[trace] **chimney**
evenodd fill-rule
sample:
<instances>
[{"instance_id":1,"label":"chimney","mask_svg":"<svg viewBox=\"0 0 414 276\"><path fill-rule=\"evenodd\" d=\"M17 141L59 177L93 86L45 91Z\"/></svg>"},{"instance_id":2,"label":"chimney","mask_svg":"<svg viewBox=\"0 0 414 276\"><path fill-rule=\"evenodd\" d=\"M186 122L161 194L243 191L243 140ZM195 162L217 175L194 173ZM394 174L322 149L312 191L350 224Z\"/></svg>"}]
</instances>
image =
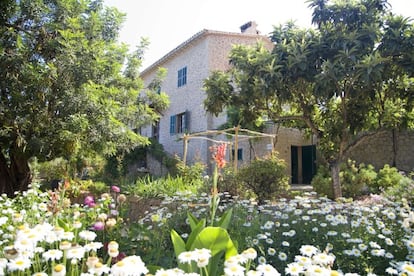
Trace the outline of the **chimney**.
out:
<instances>
[{"instance_id":1,"label":"chimney","mask_svg":"<svg viewBox=\"0 0 414 276\"><path fill-rule=\"evenodd\" d=\"M261 33L257 30L257 23L253 21L249 21L240 27L241 33L250 34L254 34L256 35Z\"/></svg>"}]
</instances>

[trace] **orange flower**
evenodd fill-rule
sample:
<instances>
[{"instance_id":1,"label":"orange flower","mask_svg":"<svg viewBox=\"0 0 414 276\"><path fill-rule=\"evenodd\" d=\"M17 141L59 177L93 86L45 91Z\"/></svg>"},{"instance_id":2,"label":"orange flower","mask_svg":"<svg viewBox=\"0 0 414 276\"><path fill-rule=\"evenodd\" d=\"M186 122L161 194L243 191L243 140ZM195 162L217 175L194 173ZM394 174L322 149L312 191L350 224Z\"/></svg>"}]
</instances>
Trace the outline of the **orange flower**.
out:
<instances>
[{"instance_id":1,"label":"orange flower","mask_svg":"<svg viewBox=\"0 0 414 276\"><path fill-rule=\"evenodd\" d=\"M226 164L225 155L226 157L226 145L227 144L223 143L217 146L216 145L211 147L210 149L212 153L212 156L217 165L218 169L223 168Z\"/></svg>"}]
</instances>

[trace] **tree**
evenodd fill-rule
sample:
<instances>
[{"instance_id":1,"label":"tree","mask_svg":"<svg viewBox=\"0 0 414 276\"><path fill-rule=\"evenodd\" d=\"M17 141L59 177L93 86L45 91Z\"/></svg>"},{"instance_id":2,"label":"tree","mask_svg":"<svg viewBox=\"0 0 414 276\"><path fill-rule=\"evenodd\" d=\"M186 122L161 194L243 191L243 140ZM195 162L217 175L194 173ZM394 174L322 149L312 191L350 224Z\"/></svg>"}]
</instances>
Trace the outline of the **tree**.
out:
<instances>
[{"instance_id":1,"label":"tree","mask_svg":"<svg viewBox=\"0 0 414 276\"><path fill-rule=\"evenodd\" d=\"M0 11L0 103L0 192L12 196L15 191L26 190L31 181L31 174L29 164L30 158L36 157L41 161L50 160L56 157L64 157L69 160L77 157L98 154L111 155L121 149L127 151L149 142L146 138L139 135L133 130L144 124L154 121L159 117L159 111L165 108L168 102L164 94L158 95L153 91L148 90L149 97L141 97L140 93L143 89L143 84L139 77L138 69L141 64L142 54L148 43L144 40L134 53L130 54L126 45L117 43L117 35L125 15L112 8L103 7L103 0L47 0L41 1L19 0L7 0L0 3Z\"/></svg>"},{"instance_id":2,"label":"tree","mask_svg":"<svg viewBox=\"0 0 414 276\"><path fill-rule=\"evenodd\" d=\"M313 12L314 29L300 29L291 22L275 28L272 37L275 47L260 64L253 66L245 65L257 61L254 57L261 50L241 46L232 51L230 58L234 66L232 70L223 75L218 80L213 73L206 83L207 98L206 109L215 112L222 107L233 105L250 112L253 119L265 114L274 121L291 123L293 119L299 127L305 127L317 138L318 148L323 158L330 166L332 175L334 196L339 198L342 194L339 179L339 166L348 152L368 136L385 129L412 127L413 111L413 83L412 66L413 48L409 46L413 41L413 26L403 19L390 13L387 2L378 0L340 1L315 0L310 2ZM220 92L214 88L225 86L232 83L231 90L221 95L229 95L221 104L215 103L215 109L210 109L211 99ZM402 45L408 53L399 51L397 45ZM239 105L239 98L250 98ZM210 84L215 83L221 84L215 86Z\"/></svg>"}]
</instances>

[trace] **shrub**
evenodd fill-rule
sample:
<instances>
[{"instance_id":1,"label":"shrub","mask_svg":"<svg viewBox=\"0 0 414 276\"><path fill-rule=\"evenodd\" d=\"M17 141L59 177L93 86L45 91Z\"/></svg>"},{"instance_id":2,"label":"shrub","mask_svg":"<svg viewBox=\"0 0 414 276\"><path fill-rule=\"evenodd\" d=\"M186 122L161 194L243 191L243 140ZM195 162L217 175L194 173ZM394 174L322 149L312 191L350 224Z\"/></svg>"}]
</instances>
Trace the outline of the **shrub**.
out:
<instances>
[{"instance_id":1,"label":"shrub","mask_svg":"<svg viewBox=\"0 0 414 276\"><path fill-rule=\"evenodd\" d=\"M350 197L354 198L363 194L367 187L373 185L377 180L377 173L372 165L366 165L362 163L358 165L352 160L348 160L347 162L342 164L340 168L340 179L342 191L344 197ZM317 173L314 177L311 184L312 184L313 188L318 194L327 196L329 198L333 198L333 194L331 173L328 166L319 166Z\"/></svg>"},{"instance_id":2,"label":"shrub","mask_svg":"<svg viewBox=\"0 0 414 276\"><path fill-rule=\"evenodd\" d=\"M401 180L397 183L385 189L384 194L384 196L394 202L401 202L404 200L412 207L413 207L414 197L414 180L406 176L402 176Z\"/></svg>"},{"instance_id":3,"label":"shrub","mask_svg":"<svg viewBox=\"0 0 414 276\"><path fill-rule=\"evenodd\" d=\"M379 170L378 174L377 181L372 183L369 187L372 192L374 193L378 193L384 191L393 186L396 185L402 180L403 176L398 172L397 168L393 167L389 166L391 165L385 164L383 168Z\"/></svg>"},{"instance_id":4,"label":"shrub","mask_svg":"<svg viewBox=\"0 0 414 276\"><path fill-rule=\"evenodd\" d=\"M66 160L62 158L57 158L50 161L38 163L36 167L37 167L38 175L39 178L48 182L54 179L63 179L68 173L69 162Z\"/></svg>"},{"instance_id":5,"label":"shrub","mask_svg":"<svg viewBox=\"0 0 414 276\"><path fill-rule=\"evenodd\" d=\"M378 193L387 192L390 197L402 198L402 195L397 195L398 191L403 192L405 187L410 187L410 178L404 176L394 167L392 167L387 164L377 173L372 165L366 165L362 163L357 166L355 161L349 160L347 162L341 165L340 178L343 195L345 197L350 197L354 198L361 195L365 192ZM325 195L329 198L333 198L332 181L329 170L327 166L320 166L317 173L314 177L311 184L316 192L321 195ZM410 197L409 193L407 196Z\"/></svg>"},{"instance_id":6,"label":"shrub","mask_svg":"<svg viewBox=\"0 0 414 276\"><path fill-rule=\"evenodd\" d=\"M363 163L357 165L355 161L349 159L341 168L340 179L342 188L343 196L346 197L350 197L354 198L361 195L366 188L376 182L377 174L374 169L373 165L366 165Z\"/></svg>"},{"instance_id":7,"label":"shrub","mask_svg":"<svg viewBox=\"0 0 414 276\"><path fill-rule=\"evenodd\" d=\"M240 181L241 185L250 190L256 195L259 204L263 204L264 200L270 199L277 194L289 190L289 178L286 174L286 163L273 154L263 159L257 159L253 161L248 165L240 169L237 175L238 180Z\"/></svg>"},{"instance_id":8,"label":"shrub","mask_svg":"<svg viewBox=\"0 0 414 276\"><path fill-rule=\"evenodd\" d=\"M183 179L183 181L191 185L201 186L202 185L204 181L203 179L203 175L205 171L205 166L206 165L201 162L195 162L194 164L190 165L186 165L180 160L179 159L176 166L178 171L177 175Z\"/></svg>"},{"instance_id":9,"label":"shrub","mask_svg":"<svg viewBox=\"0 0 414 276\"><path fill-rule=\"evenodd\" d=\"M320 195L326 196L333 199L334 195L332 187L332 180L329 168L327 166L321 165L320 165L317 170L316 174L313 178L311 184L313 188L314 191Z\"/></svg>"},{"instance_id":10,"label":"shrub","mask_svg":"<svg viewBox=\"0 0 414 276\"><path fill-rule=\"evenodd\" d=\"M219 179L219 191L222 192L227 192L232 195L241 195L241 190L240 183L234 170L232 166L228 166L223 169L221 173L221 177Z\"/></svg>"}]
</instances>

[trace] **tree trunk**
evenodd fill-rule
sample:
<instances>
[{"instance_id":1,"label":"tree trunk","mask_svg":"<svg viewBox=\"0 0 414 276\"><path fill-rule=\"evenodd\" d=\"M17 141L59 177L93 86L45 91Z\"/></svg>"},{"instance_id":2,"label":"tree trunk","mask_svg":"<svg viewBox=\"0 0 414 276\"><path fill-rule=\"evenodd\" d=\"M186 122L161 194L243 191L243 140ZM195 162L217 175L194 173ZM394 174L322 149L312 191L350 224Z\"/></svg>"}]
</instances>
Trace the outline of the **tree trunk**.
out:
<instances>
[{"instance_id":1,"label":"tree trunk","mask_svg":"<svg viewBox=\"0 0 414 276\"><path fill-rule=\"evenodd\" d=\"M14 193L13 182L12 184L10 173L9 165L6 158L5 157L1 151L0 152L0 193L3 194L7 194L10 198Z\"/></svg>"},{"instance_id":2,"label":"tree trunk","mask_svg":"<svg viewBox=\"0 0 414 276\"><path fill-rule=\"evenodd\" d=\"M340 168L338 160L330 163L330 168L331 172L332 182L333 193L334 199L336 199L340 197L342 197L342 192L340 180Z\"/></svg>"},{"instance_id":3,"label":"tree trunk","mask_svg":"<svg viewBox=\"0 0 414 276\"><path fill-rule=\"evenodd\" d=\"M10 197L14 197L16 191L23 191L27 190L29 185L31 182L31 173L27 156L17 147L15 147L9 150L9 161L1 151L0 156L0 193L5 193Z\"/></svg>"}]
</instances>

